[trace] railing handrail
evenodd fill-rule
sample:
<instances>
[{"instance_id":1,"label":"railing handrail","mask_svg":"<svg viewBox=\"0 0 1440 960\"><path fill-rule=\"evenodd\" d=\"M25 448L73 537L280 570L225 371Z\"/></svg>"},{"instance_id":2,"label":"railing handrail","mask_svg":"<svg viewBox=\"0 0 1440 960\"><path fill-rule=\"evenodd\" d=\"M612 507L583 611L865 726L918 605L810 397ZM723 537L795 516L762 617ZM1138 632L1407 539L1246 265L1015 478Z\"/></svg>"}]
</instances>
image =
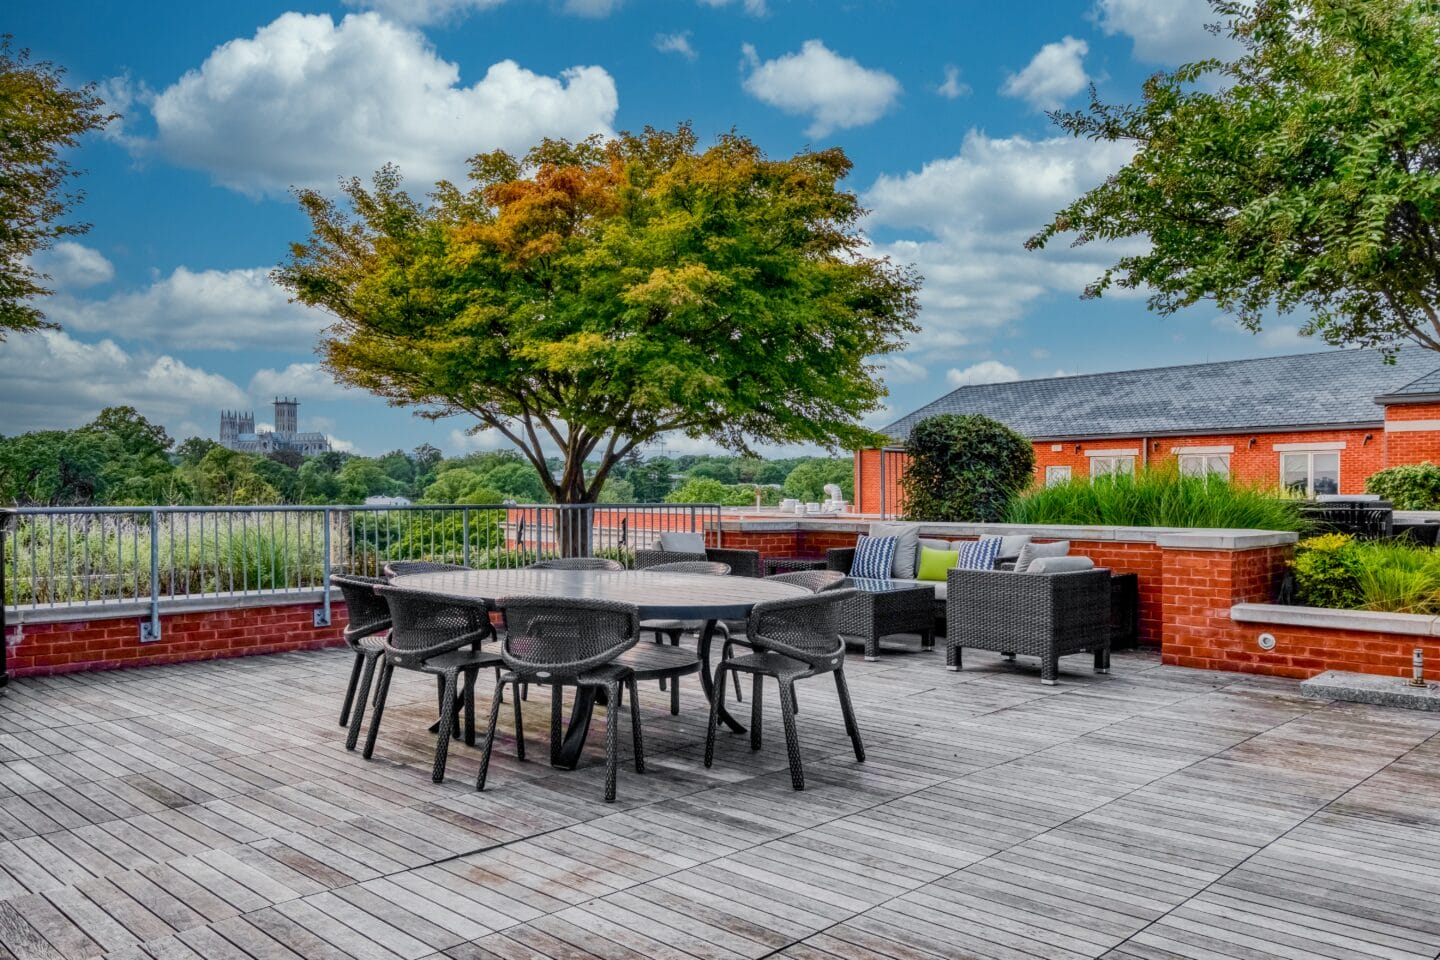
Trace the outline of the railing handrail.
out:
<instances>
[{"instance_id":1,"label":"railing handrail","mask_svg":"<svg viewBox=\"0 0 1440 960\"><path fill-rule=\"evenodd\" d=\"M539 503L501 503L481 504L438 504L416 503L401 505L300 504L230 505L178 505L170 506L148 505L120 506L33 506L0 508L16 516L49 515L187 513L239 513L343 511L356 512L423 510L537 510L633 510L639 508L689 509L718 510L724 507L719 504L661 503L596 503L574 504Z\"/></svg>"}]
</instances>

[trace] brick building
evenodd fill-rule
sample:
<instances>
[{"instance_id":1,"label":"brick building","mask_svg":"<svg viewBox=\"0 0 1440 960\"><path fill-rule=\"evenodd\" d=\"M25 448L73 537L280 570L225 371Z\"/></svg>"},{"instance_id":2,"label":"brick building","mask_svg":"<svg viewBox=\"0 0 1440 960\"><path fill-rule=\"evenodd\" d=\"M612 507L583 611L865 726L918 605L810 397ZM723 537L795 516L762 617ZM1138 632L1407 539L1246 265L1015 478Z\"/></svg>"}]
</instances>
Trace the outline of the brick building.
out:
<instances>
[{"instance_id":1,"label":"brick building","mask_svg":"<svg viewBox=\"0 0 1440 960\"><path fill-rule=\"evenodd\" d=\"M884 428L894 445L855 453L856 509L865 513L896 513L903 505L899 482L907 460L902 448L913 424L942 413L978 413L1002 422L1033 440L1037 481L1043 484L1172 462L1188 473L1214 472L1248 482L1282 484L1310 494L1361 493L1369 475L1388 466L1440 460L1440 353L1407 346L1400 349L1392 365L1376 350L1358 349L988 384L961 387Z\"/></svg>"}]
</instances>

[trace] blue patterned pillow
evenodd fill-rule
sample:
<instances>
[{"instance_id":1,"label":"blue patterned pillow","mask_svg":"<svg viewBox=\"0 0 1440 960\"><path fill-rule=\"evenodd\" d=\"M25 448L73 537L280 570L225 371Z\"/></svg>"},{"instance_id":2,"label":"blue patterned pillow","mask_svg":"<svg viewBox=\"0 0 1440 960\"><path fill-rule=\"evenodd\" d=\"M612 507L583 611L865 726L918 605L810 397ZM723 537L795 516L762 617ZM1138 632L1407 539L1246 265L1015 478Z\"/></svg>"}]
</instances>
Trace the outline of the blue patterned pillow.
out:
<instances>
[{"instance_id":1,"label":"blue patterned pillow","mask_svg":"<svg viewBox=\"0 0 1440 960\"><path fill-rule=\"evenodd\" d=\"M958 543L959 558L957 565L958 569L989 570L993 569L1004 538L1000 536L982 536L976 541Z\"/></svg>"},{"instance_id":2,"label":"blue patterned pillow","mask_svg":"<svg viewBox=\"0 0 1440 960\"><path fill-rule=\"evenodd\" d=\"M853 577L889 580L897 541L897 537L873 537L862 534L858 539L849 575Z\"/></svg>"}]
</instances>

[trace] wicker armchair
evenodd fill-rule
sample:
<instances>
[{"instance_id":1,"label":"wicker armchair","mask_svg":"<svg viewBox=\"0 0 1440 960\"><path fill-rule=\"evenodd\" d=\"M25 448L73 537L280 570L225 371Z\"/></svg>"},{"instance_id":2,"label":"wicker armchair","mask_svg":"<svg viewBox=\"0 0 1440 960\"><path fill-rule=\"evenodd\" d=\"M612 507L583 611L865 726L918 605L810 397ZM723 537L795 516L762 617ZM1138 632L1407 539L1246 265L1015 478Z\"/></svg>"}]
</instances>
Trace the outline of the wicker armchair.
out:
<instances>
[{"instance_id":1,"label":"wicker armchair","mask_svg":"<svg viewBox=\"0 0 1440 960\"><path fill-rule=\"evenodd\" d=\"M812 571L799 571L771 576L768 580L796 585L815 593L839 588L848 578L845 574L831 570L816 570ZM730 658L736 645L749 647L745 632L745 621L721 621L725 632L725 639L722 650L722 660ZM743 702L743 694L737 682L734 690L736 702ZM798 714L798 701L792 704Z\"/></svg>"},{"instance_id":2,"label":"wicker armchair","mask_svg":"<svg viewBox=\"0 0 1440 960\"><path fill-rule=\"evenodd\" d=\"M863 762L865 755L844 675L845 643L838 630L841 605L855 594L853 590L836 589L820 591L814 595L756 604L747 619L746 642L754 651L744 656L727 658L718 666L704 758L706 768L712 767L716 732L727 675L733 676L738 685L740 672L752 674L751 750L761 748L762 698L762 678L769 675L777 680L792 786L796 790L804 790L803 768L795 716L794 681L833 672L846 728L857 760Z\"/></svg>"},{"instance_id":3,"label":"wicker armchair","mask_svg":"<svg viewBox=\"0 0 1440 960\"><path fill-rule=\"evenodd\" d=\"M728 565L732 576L759 577L761 573L759 551L707 547L703 553L665 551L658 549L636 549L634 565L636 569L649 569L659 565L681 562L709 561Z\"/></svg>"},{"instance_id":4,"label":"wicker armchair","mask_svg":"<svg viewBox=\"0 0 1440 960\"><path fill-rule=\"evenodd\" d=\"M387 578L417 574L464 571L469 568L462 565L452 564L443 562L423 560L402 560L387 562L382 569Z\"/></svg>"},{"instance_id":5,"label":"wicker armchair","mask_svg":"<svg viewBox=\"0 0 1440 960\"><path fill-rule=\"evenodd\" d=\"M464 710L466 743L474 743L474 686L479 669L499 667L500 653L480 650L483 640L495 636L490 620L491 604L482 600L465 600L387 585L378 588L390 608L392 629L385 643L376 699L363 753L366 760L372 756L394 671L401 668L439 676L442 690L436 751L431 779L443 782L450 740L457 720L457 698ZM458 686L461 675L465 681L463 691Z\"/></svg>"},{"instance_id":6,"label":"wicker armchair","mask_svg":"<svg viewBox=\"0 0 1440 960\"><path fill-rule=\"evenodd\" d=\"M600 600L541 597L507 597L497 605L504 613L508 629L500 651L508 671L498 679L475 788L484 790L504 684L524 682L551 685L551 759L559 754L562 725L563 686L572 685L604 688L607 698L606 748L607 760L605 803L615 800L618 757L618 717L622 685L629 690L636 773L644 773L643 746L635 672L613 661L639 641L639 611L634 605ZM514 698L517 758L524 759L522 707L519 698Z\"/></svg>"},{"instance_id":7,"label":"wicker armchair","mask_svg":"<svg viewBox=\"0 0 1440 960\"><path fill-rule=\"evenodd\" d=\"M347 623L342 638L355 654L339 721L341 727L349 727L357 687L363 670L365 691L356 712L362 713L371 683L375 664L384 649L383 634L392 627L388 603L376 592L376 588L387 582L382 578L336 575L330 577L331 585L340 590L347 608ZM354 749L354 738L347 741L347 749ZM358 720L354 728L358 737Z\"/></svg>"},{"instance_id":8,"label":"wicker armchair","mask_svg":"<svg viewBox=\"0 0 1440 960\"><path fill-rule=\"evenodd\" d=\"M542 560L528 565L528 569L539 569L585 571L599 571L616 572L625 570L624 565L617 561L605 558L581 557L571 557Z\"/></svg>"},{"instance_id":9,"label":"wicker armchair","mask_svg":"<svg viewBox=\"0 0 1440 960\"><path fill-rule=\"evenodd\" d=\"M954 671L961 669L963 648L980 649L1002 653L1012 660L1018 654L1041 658L1041 683L1056 684L1059 657L1091 650L1096 673L1108 673L1111 632L1110 615L1110 570L1100 568L1081 571L1039 574L953 569L948 572L947 629L947 669Z\"/></svg>"}]
</instances>

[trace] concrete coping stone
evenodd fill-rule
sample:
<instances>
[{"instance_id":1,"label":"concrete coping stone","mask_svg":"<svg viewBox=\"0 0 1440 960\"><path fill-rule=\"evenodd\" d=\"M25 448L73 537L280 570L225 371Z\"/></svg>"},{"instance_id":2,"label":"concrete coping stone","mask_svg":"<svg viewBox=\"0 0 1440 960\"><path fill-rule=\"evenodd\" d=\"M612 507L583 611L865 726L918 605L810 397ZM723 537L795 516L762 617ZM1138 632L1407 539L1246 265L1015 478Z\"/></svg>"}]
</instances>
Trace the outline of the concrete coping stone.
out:
<instances>
[{"instance_id":1,"label":"concrete coping stone","mask_svg":"<svg viewBox=\"0 0 1440 960\"><path fill-rule=\"evenodd\" d=\"M1231 606L1231 620L1243 623L1268 624L1423 637L1440 637L1440 617L1428 615L1334 609L1261 603L1242 603Z\"/></svg>"},{"instance_id":2,"label":"concrete coping stone","mask_svg":"<svg viewBox=\"0 0 1440 960\"><path fill-rule=\"evenodd\" d=\"M1328 671L1300 683L1301 694L1306 698L1344 701L1435 712L1440 711L1440 683L1428 682L1422 686L1412 686L1406 678L1341 671Z\"/></svg>"},{"instance_id":3,"label":"concrete coping stone","mask_svg":"<svg viewBox=\"0 0 1440 960\"><path fill-rule=\"evenodd\" d=\"M246 608L290 606L323 603L324 591L318 587L265 593L216 593L160 599L159 611L162 616L180 613L209 612ZM96 621L150 616L150 605L148 601L109 603L96 601L91 603L72 603L30 607L6 607L7 630L26 624ZM332 603L337 605L343 602L337 592L332 598Z\"/></svg>"},{"instance_id":4,"label":"concrete coping stone","mask_svg":"<svg viewBox=\"0 0 1440 960\"><path fill-rule=\"evenodd\" d=\"M1164 548L1203 550L1244 550L1295 544L1299 536L1295 533L1244 529L1166 528L1115 526L958 523L917 523L921 535L939 538L990 535L1027 535L1042 539L1154 543ZM849 518L755 518L734 517L721 519L720 532L780 533L789 532L865 533L872 520Z\"/></svg>"}]
</instances>

